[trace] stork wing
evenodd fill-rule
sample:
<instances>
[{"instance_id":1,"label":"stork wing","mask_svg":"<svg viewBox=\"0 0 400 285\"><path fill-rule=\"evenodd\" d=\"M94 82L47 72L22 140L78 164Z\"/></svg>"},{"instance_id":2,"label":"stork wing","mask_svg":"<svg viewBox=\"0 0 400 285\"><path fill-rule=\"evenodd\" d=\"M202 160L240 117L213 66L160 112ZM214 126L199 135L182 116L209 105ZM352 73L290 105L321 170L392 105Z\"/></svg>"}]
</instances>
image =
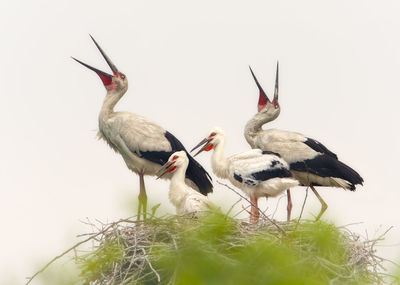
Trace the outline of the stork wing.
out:
<instances>
[{"instance_id":1,"label":"stork wing","mask_svg":"<svg viewBox=\"0 0 400 285\"><path fill-rule=\"evenodd\" d=\"M162 127L143 117L134 114L122 112L114 113L105 123L105 125L101 130L106 138L112 142L113 138L120 137L130 152L134 153L140 157L144 157L149 160L159 164L163 164L167 161L172 150L171 146L168 140L165 136L165 131Z\"/></svg>"},{"instance_id":2,"label":"stork wing","mask_svg":"<svg viewBox=\"0 0 400 285\"><path fill-rule=\"evenodd\" d=\"M304 143L314 150L321 153L325 154L335 159L338 159L337 155L329 150L324 145L314 139L308 138L307 139Z\"/></svg>"},{"instance_id":3,"label":"stork wing","mask_svg":"<svg viewBox=\"0 0 400 285\"><path fill-rule=\"evenodd\" d=\"M135 114L124 112L113 113L112 117L107 120L104 132L110 132L104 137L120 137L126 147L133 153L152 162L162 165L166 163L171 154L177 151L184 150L186 151L183 145L177 138L157 124L141 116ZM187 153L189 160L189 165L185 176L192 181L197 187L200 192L205 195L213 191L213 187L211 182L211 178L202 166Z\"/></svg>"},{"instance_id":4,"label":"stork wing","mask_svg":"<svg viewBox=\"0 0 400 285\"><path fill-rule=\"evenodd\" d=\"M240 183L245 184L249 186L255 186L265 181L273 178L282 177L291 177L291 174L285 161L274 155L262 155L246 159L235 160L231 160L230 167L230 175L236 180Z\"/></svg>"},{"instance_id":5,"label":"stork wing","mask_svg":"<svg viewBox=\"0 0 400 285\"><path fill-rule=\"evenodd\" d=\"M292 163L308 159L312 159L321 154L327 155L333 158L337 159L337 156L322 144L314 139L308 138L301 134L282 130L270 129L262 132L261 135L257 137L256 143L256 147L269 151L279 153L282 158L288 163Z\"/></svg>"}]
</instances>

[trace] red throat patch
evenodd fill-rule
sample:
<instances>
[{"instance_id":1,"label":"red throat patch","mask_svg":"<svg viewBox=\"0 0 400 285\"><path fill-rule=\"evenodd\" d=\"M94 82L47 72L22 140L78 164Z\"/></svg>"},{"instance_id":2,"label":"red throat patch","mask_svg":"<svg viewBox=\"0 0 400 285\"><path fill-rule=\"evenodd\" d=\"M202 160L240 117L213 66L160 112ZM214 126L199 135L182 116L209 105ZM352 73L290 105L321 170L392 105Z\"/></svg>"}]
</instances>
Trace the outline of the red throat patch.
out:
<instances>
[{"instance_id":1,"label":"red throat patch","mask_svg":"<svg viewBox=\"0 0 400 285\"><path fill-rule=\"evenodd\" d=\"M266 106L266 104L262 105L258 104L258 112L259 112L265 108Z\"/></svg>"},{"instance_id":2,"label":"red throat patch","mask_svg":"<svg viewBox=\"0 0 400 285\"><path fill-rule=\"evenodd\" d=\"M112 84L112 77L109 77L101 73L97 72L98 75L102 81L105 87L106 85L106 87Z\"/></svg>"},{"instance_id":3,"label":"red throat patch","mask_svg":"<svg viewBox=\"0 0 400 285\"><path fill-rule=\"evenodd\" d=\"M178 167L174 166L167 171L170 172L170 173L174 171L174 170Z\"/></svg>"},{"instance_id":4,"label":"red throat patch","mask_svg":"<svg viewBox=\"0 0 400 285\"><path fill-rule=\"evenodd\" d=\"M263 93L261 91L259 95L258 107L258 111L260 111L265 108L266 104L267 106L267 101Z\"/></svg>"},{"instance_id":5,"label":"red throat patch","mask_svg":"<svg viewBox=\"0 0 400 285\"><path fill-rule=\"evenodd\" d=\"M212 144L211 144L204 150L207 151L211 151L209 150L213 149L214 145Z\"/></svg>"}]
</instances>

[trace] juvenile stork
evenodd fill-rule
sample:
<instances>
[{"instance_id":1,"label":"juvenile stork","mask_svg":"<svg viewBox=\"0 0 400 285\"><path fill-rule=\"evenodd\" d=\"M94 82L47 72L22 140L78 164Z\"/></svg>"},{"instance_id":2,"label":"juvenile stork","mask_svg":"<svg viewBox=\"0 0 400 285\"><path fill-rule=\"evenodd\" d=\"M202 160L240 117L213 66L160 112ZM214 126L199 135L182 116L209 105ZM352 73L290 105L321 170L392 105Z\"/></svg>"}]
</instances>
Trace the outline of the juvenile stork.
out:
<instances>
[{"instance_id":1,"label":"juvenile stork","mask_svg":"<svg viewBox=\"0 0 400 285\"><path fill-rule=\"evenodd\" d=\"M247 141L253 148L259 148L266 151L276 152L287 162L294 177L299 181L302 186L309 186L320 202L322 207L316 219L317 221L327 209L327 205L313 186L320 186L337 187L354 191L357 184L363 184L363 178L354 170L339 160L336 154L332 152L319 142L313 139L307 137L299 133L275 129L262 130L262 126L267 123L276 119L280 113L280 106L278 102L279 84L279 65L277 65L274 97L271 102L259 83L251 68L250 69L252 75L259 90L258 113L251 118L246 125L244 133ZM288 221L290 217L292 205L290 195L290 190L288 190Z\"/></svg>"},{"instance_id":2,"label":"juvenile stork","mask_svg":"<svg viewBox=\"0 0 400 285\"><path fill-rule=\"evenodd\" d=\"M189 161L186 151L179 151L172 154L164 165L157 171L158 179L168 173L172 175L169 188L169 194L168 194L170 202L175 206L177 214L182 215L193 214L197 215L216 207L207 199L207 197L188 187L185 183L185 175L189 162Z\"/></svg>"},{"instance_id":3,"label":"juvenile stork","mask_svg":"<svg viewBox=\"0 0 400 285\"><path fill-rule=\"evenodd\" d=\"M181 142L172 134L153 122L139 115L127 112L115 112L114 108L117 103L126 92L128 88L128 81L125 75L119 71L95 40L91 37L93 41L112 71L113 75L101 71L77 59L73 58L76 61L95 72L101 79L107 91L98 119L99 123L99 129L98 136L109 144L110 147L122 156L128 168L139 175L140 187L138 213L138 220L142 212L144 218L146 218L147 202L147 196L144 181L144 175L155 175L160 166L167 162L170 155L178 150L186 151ZM188 155L189 162L185 182L189 185L199 191L205 196L212 191L212 185L209 175L198 162ZM165 175L166 178L170 178L170 175Z\"/></svg>"},{"instance_id":4,"label":"juvenile stork","mask_svg":"<svg viewBox=\"0 0 400 285\"><path fill-rule=\"evenodd\" d=\"M202 146L202 147L194 156L204 151L209 151L214 148L212 156L212 168L215 175L223 179L227 179L235 186L243 191L246 195L250 197L251 207L250 223L256 223L259 217L259 212L257 204L259 197L275 197L285 190L298 185L298 181L293 178L289 170L287 163L274 153L258 149L254 149L235 154L229 157L225 157L224 153L225 143L225 132L216 126L210 131L208 136L199 143L192 151Z\"/></svg>"}]
</instances>

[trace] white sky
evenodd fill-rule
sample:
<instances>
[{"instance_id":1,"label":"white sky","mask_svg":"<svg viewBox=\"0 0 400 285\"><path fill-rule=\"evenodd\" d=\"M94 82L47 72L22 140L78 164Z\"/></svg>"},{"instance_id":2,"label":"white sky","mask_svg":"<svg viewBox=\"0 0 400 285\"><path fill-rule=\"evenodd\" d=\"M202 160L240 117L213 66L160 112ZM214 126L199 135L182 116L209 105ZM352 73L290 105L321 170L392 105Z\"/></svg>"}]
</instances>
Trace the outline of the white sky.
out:
<instances>
[{"instance_id":1,"label":"white sky","mask_svg":"<svg viewBox=\"0 0 400 285\"><path fill-rule=\"evenodd\" d=\"M136 112L154 120L173 133L189 148L198 143L212 126L221 126L228 135L227 154L248 149L243 133L245 123L256 111L258 93L247 67L252 66L267 93L272 94L276 60L280 62L280 91L281 115L271 126L301 132L323 143L364 177L366 185L354 193L325 188L319 191L330 207L323 218L342 224L363 222L351 228L362 234L380 232L394 225L385 244L398 246L379 248L379 254L399 260L400 252L399 204L400 194L397 183L400 135L399 126L400 19L398 15L400 4L395 1L273 1L129 1L0 1L0 64L1 99L0 126L2 132L0 170L0 220L2 227L0 238L0 284L20 284L46 262L76 242L76 234L91 231L79 221L86 218L113 221L130 215L134 211L126 205L138 195L138 177L128 171L121 157L112 152L105 143L96 140L97 116L106 91L97 75L71 60L73 56L109 73L108 67L87 34L92 34L122 72L128 76L130 88L116 109ZM167 183L148 177L146 181L150 203L162 203L165 212L174 212L167 199ZM211 199L226 209L238 199L235 195L217 184ZM292 191L295 201L294 215L299 213L305 192L302 187ZM319 212L319 202L310 193L306 209L308 217ZM210 172L209 154L205 154L199 159ZM278 217L284 219L286 203L281 201ZM268 205L273 209L278 199L271 199Z\"/></svg>"}]
</instances>

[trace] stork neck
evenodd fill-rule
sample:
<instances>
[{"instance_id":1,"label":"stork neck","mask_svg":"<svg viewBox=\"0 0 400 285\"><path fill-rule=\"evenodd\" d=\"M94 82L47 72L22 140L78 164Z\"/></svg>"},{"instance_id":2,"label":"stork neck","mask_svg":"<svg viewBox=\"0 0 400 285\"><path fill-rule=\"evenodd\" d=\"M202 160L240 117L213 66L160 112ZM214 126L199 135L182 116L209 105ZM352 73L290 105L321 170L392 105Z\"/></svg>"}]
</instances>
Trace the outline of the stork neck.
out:
<instances>
[{"instance_id":1,"label":"stork neck","mask_svg":"<svg viewBox=\"0 0 400 285\"><path fill-rule=\"evenodd\" d=\"M185 197L188 192L189 192L185 183L185 174L187 167L181 166L176 169L174 174L172 175L169 189L170 189L168 194L169 198L169 199L174 206L178 206L182 201Z\"/></svg>"},{"instance_id":2,"label":"stork neck","mask_svg":"<svg viewBox=\"0 0 400 285\"><path fill-rule=\"evenodd\" d=\"M214 151L212 155L212 167L213 171L218 177L223 178L227 178L228 176L228 168L229 166L228 161L224 154L225 145L225 141L222 137L220 141L214 148Z\"/></svg>"},{"instance_id":3,"label":"stork neck","mask_svg":"<svg viewBox=\"0 0 400 285\"><path fill-rule=\"evenodd\" d=\"M103 102L102 108L101 109L99 118L105 118L109 116L110 114L114 112L114 108L115 106L124 94L125 92L118 91L112 90L114 91L108 91L106 96Z\"/></svg>"},{"instance_id":4,"label":"stork neck","mask_svg":"<svg viewBox=\"0 0 400 285\"><path fill-rule=\"evenodd\" d=\"M186 167L184 165L180 165L175 171L172 176L171 179L171 184L175 184L180 183L185 184L185 175L187 167L187 164Z\"/></svg>"},{"instance_id":5,"label":"stork neck","mask_svg":"<svg viewBox=\"0 0 400 285\"><path fill-rule=\"evenodd\" d=\"M258 133L262 131L262 126L267 123L275 119L273 118L272 118L267 114L260 112L256 114L246 123L244 134L247 141L253 148L254 146L254 140Z\"/></svg>"}]
</instances>

